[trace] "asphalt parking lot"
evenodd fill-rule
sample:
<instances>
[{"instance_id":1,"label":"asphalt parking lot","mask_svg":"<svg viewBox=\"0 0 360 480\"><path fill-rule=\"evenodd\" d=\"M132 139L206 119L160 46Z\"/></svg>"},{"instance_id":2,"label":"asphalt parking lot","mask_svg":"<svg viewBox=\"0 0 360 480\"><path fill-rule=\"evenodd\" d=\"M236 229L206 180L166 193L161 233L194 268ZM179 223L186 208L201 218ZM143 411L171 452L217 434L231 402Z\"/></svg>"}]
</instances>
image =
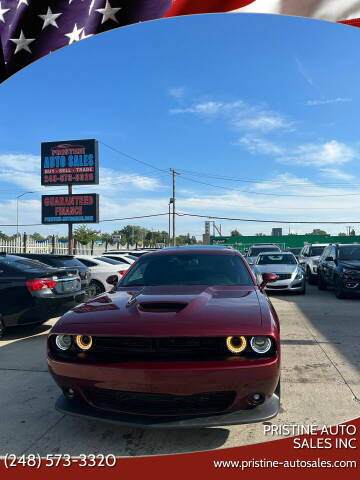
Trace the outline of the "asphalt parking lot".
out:
<instances>
[{"instance_id":1,"label":"asphalt parking lot","mask_svg":"<svg viewBox=\"0 0 360 480\"><path fill-rule=\"evenodd\" d=\"M0 455L31 453L64 453L74 455L96 453L113 454L120 456L156 455L197 451L236 446L275 439L263 436L263 425L259 424L174 431L141 430L117 426L65 416L55 411L54 404L60 392L47 371L46 358L46 335L57 319L53 319L41 326L11 330L4 339L0 340L0 378L1 384L0 407ZM332 291L321 292L315 287L308 286L307 295L275 295L271 297L281 322L282 362L282 405L279 415L272 420L272 424L334 424L355 418L360 415L360 299L337 300Z\"/></svg>"}]
</instances>

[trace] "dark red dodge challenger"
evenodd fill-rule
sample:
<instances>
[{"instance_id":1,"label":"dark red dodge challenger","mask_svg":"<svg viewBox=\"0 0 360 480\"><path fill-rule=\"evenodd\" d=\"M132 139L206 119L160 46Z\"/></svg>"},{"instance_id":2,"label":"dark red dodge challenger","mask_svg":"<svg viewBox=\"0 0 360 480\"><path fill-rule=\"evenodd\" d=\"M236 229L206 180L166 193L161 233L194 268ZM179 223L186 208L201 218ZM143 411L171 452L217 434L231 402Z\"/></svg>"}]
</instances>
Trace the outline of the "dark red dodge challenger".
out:
<instances>
[{"instance_id":1,"label":"dark red dodge challenger","mask_svg":"<svg viewBox=\"0 0 360 480\"><path fill-rule=\"evenodd\" d=\"M259 286L246 262L239 252L231 249L204 246L168 248L144 255L132 266L110 293L105 293L75 308L64 315L53 328L48 337L48 363L50 371L63 393L55 405L58 410L67 414L142 427L197 427L249 423L269 420L278 413L280 401L280 355L279 322L275 310L263 291L266 283L278 279L274 274L263 274L263 284Z\"/></svg>"}]
</instances>

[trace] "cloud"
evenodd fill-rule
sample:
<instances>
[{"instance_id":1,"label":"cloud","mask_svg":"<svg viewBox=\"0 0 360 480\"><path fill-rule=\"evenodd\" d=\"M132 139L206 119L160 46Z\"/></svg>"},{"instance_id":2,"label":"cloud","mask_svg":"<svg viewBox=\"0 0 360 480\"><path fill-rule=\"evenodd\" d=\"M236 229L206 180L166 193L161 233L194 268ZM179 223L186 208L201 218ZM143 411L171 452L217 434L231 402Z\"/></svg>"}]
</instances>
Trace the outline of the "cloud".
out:
<instances>
[{"instance_id":1,"label":"cloud","mask_svg":"<svg viewBox=\"0 0 360 480\"><path fill-rule=\"evenodd\" d=\"M308 100L306 103L307 106L315 106L328 104L344 102L350 102L353 100L349 98L347 98L338 97L333 99L319 100Z\"/></svg>"},{"instance_id":2,"label":"cloud","mask_svg":"<svg viewBox=\"0 0 360 480\"><path fill-rule=\"evenodd\" d=\"M168 94L176 99L182 99L185 93L185 87L173 87L175 88L171 88L168 90Z\"/></svg>"},{"instance_id":3,"label":"cloud","mask_svg":"<svg viewBox=\"0 0 360 480\"><path fill-rule=\"evenodd\" d=\"M245 135L236 142L236 145L244 146L249 152L253 154L268 155L281 155L284 153L284 149L278 145L267 140L257 137L250 135Z\"/></svg>"},{"instance_id":4,"label":"cloud","mask_svg":"<svg viewBox=\"0 0 360 480\"><path fill-rule=\"evenodd\" d=\"M232 102L209 101L195 104L188 107L172 109L170 111L171 114L194 114L207 119L212 119L220 117L225 118L234 129L266 132L283 129L289 129L293 124L282 113L274 111L262 105L250 105L240 99Z\"/></svg>"},{"instance_id":5,"label":"cloud","mask_svg":"<svg viewBox=\"0 0 360 480\"><path fill-rule=\"evenodd\" d=\"M20 172L22 172L25 170L24 166L26 166L26 171L32 171L30 172L38 171L40 174L40 167L41 163L40 156L29 154L0 154L0 171L6 172L7 169Z\"/></svg>"},{"instance_id":6,"label":"cloud","mask_svg":"<svg viewBox=\"0 0 360 480\"><path fill-rule=\"evenodd\" d=\"M341 180L350 180L348 181L355 179L355 175L348 174L335 168L324 168L320 170L323 175L324 176Z\"/></svg>"},{"instance_id":7,"label":"cloud","mask_svg":"<svg viewBox=\"0 0 360 480\"><path fill-rule=\"evenodd\" d=\"M276 162L286 164L321 167L329 165L340 165L348 162L358 157L358 154L350 147L342 143L335 140L333 140L320 144L307 144L301 145L292 150L289 149L286 155L278 158Z\"/></svg>"}]
</instances>

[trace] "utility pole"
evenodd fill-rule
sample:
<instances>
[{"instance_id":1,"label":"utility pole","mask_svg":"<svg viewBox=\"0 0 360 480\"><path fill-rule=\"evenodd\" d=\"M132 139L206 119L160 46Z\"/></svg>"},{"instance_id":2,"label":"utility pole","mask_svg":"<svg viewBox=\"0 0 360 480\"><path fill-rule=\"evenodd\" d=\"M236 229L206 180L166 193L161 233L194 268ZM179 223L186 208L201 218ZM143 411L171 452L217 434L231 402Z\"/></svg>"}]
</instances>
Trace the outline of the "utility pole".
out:
<instances>
[{"instance_id":1,"label":"utility pole","mask_svg":"<svg viewBox=\"0 0 360 480\"><path fill-rule=\"evenodd\" d=\"M169 199L168 210L168 224L169 222L168 229L168 246L172 245L171 244L171 213L170 206L173 202L173 199L171 198Z\"/></svg>"},{"instance_id":2,"label":"utility pole","mask_svg":"<svg viewBox=\"0 0 360 480\"><path fill-rule=\"evenodd\" d=\"M173 185L173 203L172 201L173 207L173 237L172 242L173 246L176 246L176 231L175 222L176 208L176 204L175 185L175 175L179 175L180 174L173 169L170 169L171 173L172 171Z\"/></svg>"},{"instance_id":3,"label":"utility pole","mask_svg":"<svg viewBox=\"0 0 360 480\"><path fill-rule=\"evenodd\" d=\"M72 223L68 223L68 253L69 255L73 255L73 225ZM72 185L68 185L68 195L72 195Z\"/></svg>"}]
</instances>

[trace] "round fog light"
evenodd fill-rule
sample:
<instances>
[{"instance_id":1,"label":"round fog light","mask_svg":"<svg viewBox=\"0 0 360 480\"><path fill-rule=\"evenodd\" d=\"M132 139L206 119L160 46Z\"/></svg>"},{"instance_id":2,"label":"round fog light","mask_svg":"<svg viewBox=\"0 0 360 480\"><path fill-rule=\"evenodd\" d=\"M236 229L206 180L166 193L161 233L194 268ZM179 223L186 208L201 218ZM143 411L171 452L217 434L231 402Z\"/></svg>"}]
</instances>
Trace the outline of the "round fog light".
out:
<instances>
[{"instance_id":1,"label":"round fog light","mask_svg":"<svg viewBox=\"0 0 360 480\"><path fill-rule=\"evenodd\" d=\"M263 336L254 336L256 337L252 337L250 343L251 347L255 352L259 354L263 354L267 353L270 349L272 345L271 339L269 337Z\"/></svg>"},{"instance_id":2,"label":"round fog light","mask_svg":"<svg viewBox=\"0 0 360 480\"><path fill-rule=\"evenodd\" d=\"M236 354L240 353L246 349L247 343L246 338L243 336L228 336L226 340L226 344L229 351L235 354Z\"/></svg>"},{"instance_id":3,"label":"round fog light","mask_svg":"<svg viewBox=\"0 0 360 480\"><path fill-rule=\"evenodd\" d=\"M75 397L75 392L72 388L64 387L63 390L64 395L70 400L73 400Z\"/></svg>"},{"instance_id":4,"label":"round fog light","mask_svg":"<svg viewBox=\"0 0 360 480\"><path fill-rule=\"evenodd\" d=\"M88 350L91 348L92 344L92 337L87 335L77 335L76 338L76 343L78 347L82 350Z\"/></svg>"},{"instance_id":5,"label":"round fog light","mask_svg":"<svg viewBox=\"0 0 360 480\"><path fill-rule=\"evenodd\" d=\"M68 350L71 346L71 336L69 335L57 335L55 339L56 346L61 350L63 351Z\"/></svg>"},{"instance_id":6,"label":"round fog light","mask_svg":"<svg viewBox=\"0 0 360 480\"><path fill-rule=\"evenodd\" d=\"M264 401L264 395L260 393L254 393L250 398L250 402L254 405L259 405L263 403Z\"/></svg>"}]
</instances>

